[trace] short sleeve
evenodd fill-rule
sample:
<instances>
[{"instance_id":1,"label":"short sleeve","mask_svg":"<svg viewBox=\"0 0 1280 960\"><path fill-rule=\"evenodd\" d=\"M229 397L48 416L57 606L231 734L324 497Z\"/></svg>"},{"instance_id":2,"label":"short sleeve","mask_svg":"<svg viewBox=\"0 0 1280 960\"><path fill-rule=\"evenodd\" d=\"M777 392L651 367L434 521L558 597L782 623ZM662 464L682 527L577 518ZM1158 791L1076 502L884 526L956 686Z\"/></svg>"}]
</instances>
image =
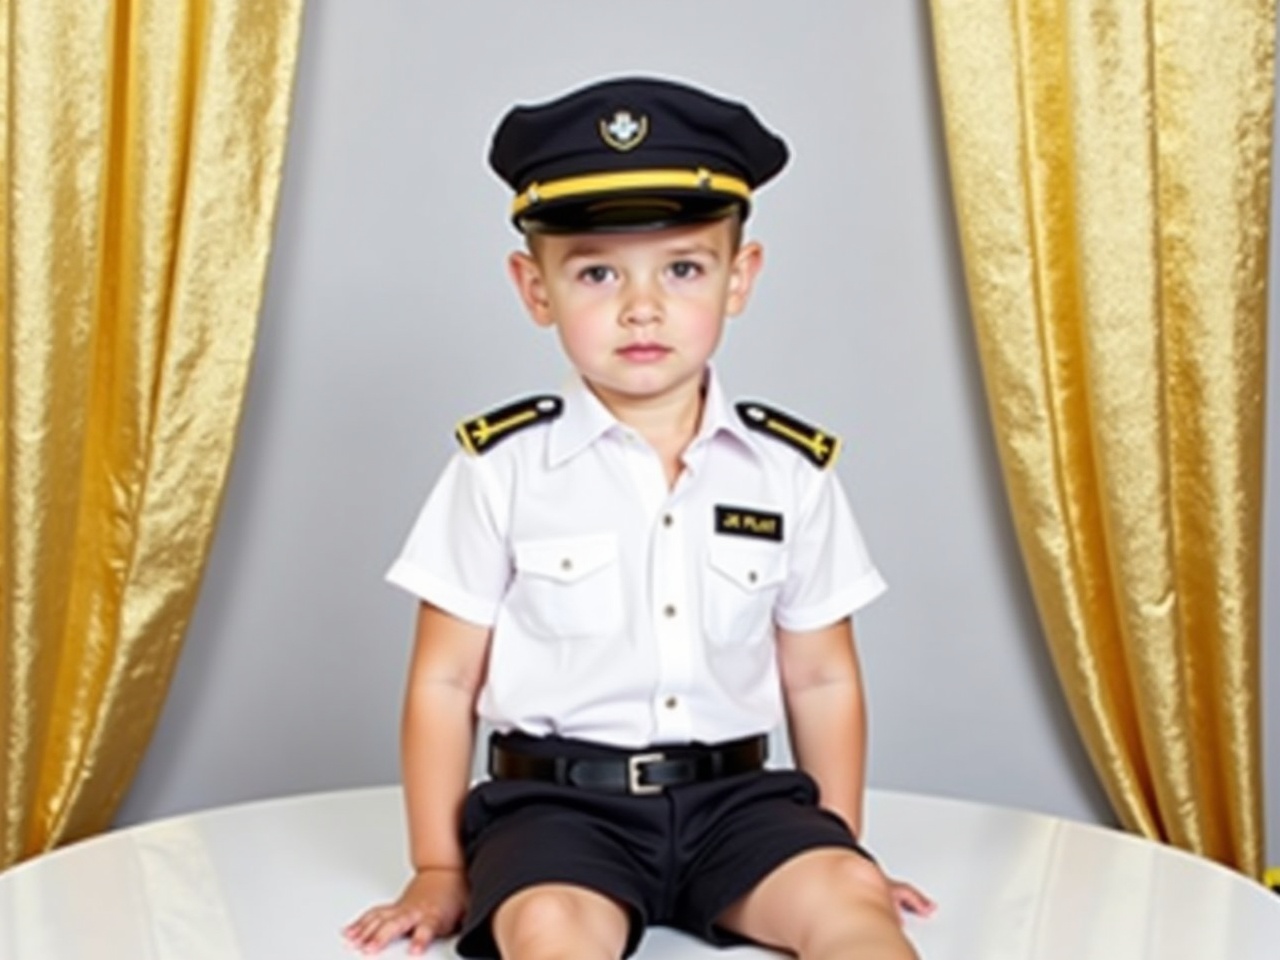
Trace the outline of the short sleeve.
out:
<instances>
[{"instance_id":1,"label":"short sleeve","mask_svg":"<svg viewBox=\"0 0 1280 960\"><path fill-rule=\"evenodd\" d=\"M511 565L505 532L506 511L500 498L495 496L496 481L481 459L459 454L454 456L437 482L417 518L401 552L385 576L388 581L466 621L492 627L511 576Z\"/></svg>"},{"instance_id":2,"label":"short sleeve","mask_svg":"<svg viewBox=\"0 0 1280 960\"><path fill-rule=\"evenodd\" d=\"M775 621L784 629L802 631L818 629L839 621L872 601L887 588L870 556L846 495L834 471L823 471L816 479L800 509L799 522L793 525L788 560L788 575L775 608Z\"/></svg>"}]
</instances>

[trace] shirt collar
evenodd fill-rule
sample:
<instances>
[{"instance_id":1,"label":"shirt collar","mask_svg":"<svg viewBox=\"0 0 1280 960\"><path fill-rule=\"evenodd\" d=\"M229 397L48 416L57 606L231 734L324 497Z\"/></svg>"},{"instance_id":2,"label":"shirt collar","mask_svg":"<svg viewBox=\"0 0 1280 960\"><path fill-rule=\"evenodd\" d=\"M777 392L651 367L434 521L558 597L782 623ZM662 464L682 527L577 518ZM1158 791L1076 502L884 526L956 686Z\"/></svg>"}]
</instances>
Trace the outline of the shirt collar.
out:
<instances>
[{"instance_id":1,"label":"shirt collar","mask_svg":"<svg viewBox=\"0 0 1280 960\"><path fill-rule=\"evenodd\" d=\"M574 373L567 380L562 390L563 412L551 425L548 450L550 466L556 466L580 452L617 425L617 421L603 404L588 388L580 375Z\"/></svg>"},{"instance_id":2,"label":"shirt collar","mask_svg":"<svg viewBox=\"0 0 1280 960\"><path fill-rule=\"evenodd\" d=\"M551 425L548 452L550 466L556 466L579 453L610 431L622 427L619 423L578 374L574 373L567 380L562 390L563 414ZM709 365L706 376L706 391L701 424L690 446L711 440L720 432L728 433L754 454L756 450L752 436L726 399L715 369Z\"/></svg>"},{"instance_id":3,"label":"shirt collar","mask_svg":"<svg viewBox=\"0 0 1280 960\"><path fill-rule=\"evenodd\" d=\"M755 450L751 434L726 399L720 381L713 368L709 367L707 374L707 386L701 426L694 439L694 443L704 439L709 440L722 431L736 438L749 449Z\"/></svg>"}]
</instances>

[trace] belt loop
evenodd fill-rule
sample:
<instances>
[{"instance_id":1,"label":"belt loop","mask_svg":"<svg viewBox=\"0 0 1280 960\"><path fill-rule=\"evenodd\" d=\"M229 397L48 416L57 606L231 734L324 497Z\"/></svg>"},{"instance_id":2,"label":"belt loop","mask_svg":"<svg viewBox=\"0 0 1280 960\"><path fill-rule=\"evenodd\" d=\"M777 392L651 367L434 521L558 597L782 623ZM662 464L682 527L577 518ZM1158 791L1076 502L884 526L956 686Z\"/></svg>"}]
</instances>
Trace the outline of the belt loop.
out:
<instances>
[{"instance_id":1,"label":"belt loop","mask_svg":"<svg viewBox=\"0 0 1280 960\"><path fill-rule=\"evenodd\" d=\"M575 785L570 775L570 766L571 762L567 756L561 755L554 756L554 778L555 782L561 785Z\"/></svg>"}]
</instances>

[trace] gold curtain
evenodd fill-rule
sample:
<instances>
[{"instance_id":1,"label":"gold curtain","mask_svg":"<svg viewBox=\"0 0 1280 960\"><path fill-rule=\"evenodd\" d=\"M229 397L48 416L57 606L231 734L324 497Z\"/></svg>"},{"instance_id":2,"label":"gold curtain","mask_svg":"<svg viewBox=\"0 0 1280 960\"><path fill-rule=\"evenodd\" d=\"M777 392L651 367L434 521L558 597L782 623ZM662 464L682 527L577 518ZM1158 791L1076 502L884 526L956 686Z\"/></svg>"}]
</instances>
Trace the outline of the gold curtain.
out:
<instances>
[{"instance_id":1,"label":"gold curtain","mask_svg":"<svg viewBox=\"0 0 1280 960\"><path fill-rule=\"evenodd\" d=\"M133 774L156 721L197 592L230 461L254 340L277 197L303 0L0 0L0 288L3 328L0 362L0 757L0 867L107 826Z\"/></svg>"},{"instance_id":2,"label":"gold curtain","mask_svg":"<svg viewBox=\"0 0 1280 960\"><path fill-rule=\"evenodd\" d=\"M971 308L1008 496L1042 624L1071 710L1115 810L1126 826L1259 876L1263 857L1258 658L1265 328L1275 25L1273 0L930 0L951 175Z\"/></svg>"}]
</instances>

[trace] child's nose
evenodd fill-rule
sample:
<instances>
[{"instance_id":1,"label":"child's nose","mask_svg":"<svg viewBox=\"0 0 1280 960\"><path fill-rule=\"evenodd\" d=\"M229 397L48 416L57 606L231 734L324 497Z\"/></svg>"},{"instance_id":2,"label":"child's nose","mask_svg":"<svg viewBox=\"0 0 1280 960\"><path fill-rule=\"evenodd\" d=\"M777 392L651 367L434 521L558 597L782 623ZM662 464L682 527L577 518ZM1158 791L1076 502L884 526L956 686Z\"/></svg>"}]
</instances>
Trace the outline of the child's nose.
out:
<instances>
[{"instance_id":1,"label":"child's nose","mask_svg":"<svg viewBox=\"0 0 1280 960\"><path fill-rule=\"evenodd\" d=\"M621 313L621 320L625 325L647 324L660 321L662 317L661 299L653 285L645 283L635 283L627 289Z\"/></svg>"}]
</instances>

